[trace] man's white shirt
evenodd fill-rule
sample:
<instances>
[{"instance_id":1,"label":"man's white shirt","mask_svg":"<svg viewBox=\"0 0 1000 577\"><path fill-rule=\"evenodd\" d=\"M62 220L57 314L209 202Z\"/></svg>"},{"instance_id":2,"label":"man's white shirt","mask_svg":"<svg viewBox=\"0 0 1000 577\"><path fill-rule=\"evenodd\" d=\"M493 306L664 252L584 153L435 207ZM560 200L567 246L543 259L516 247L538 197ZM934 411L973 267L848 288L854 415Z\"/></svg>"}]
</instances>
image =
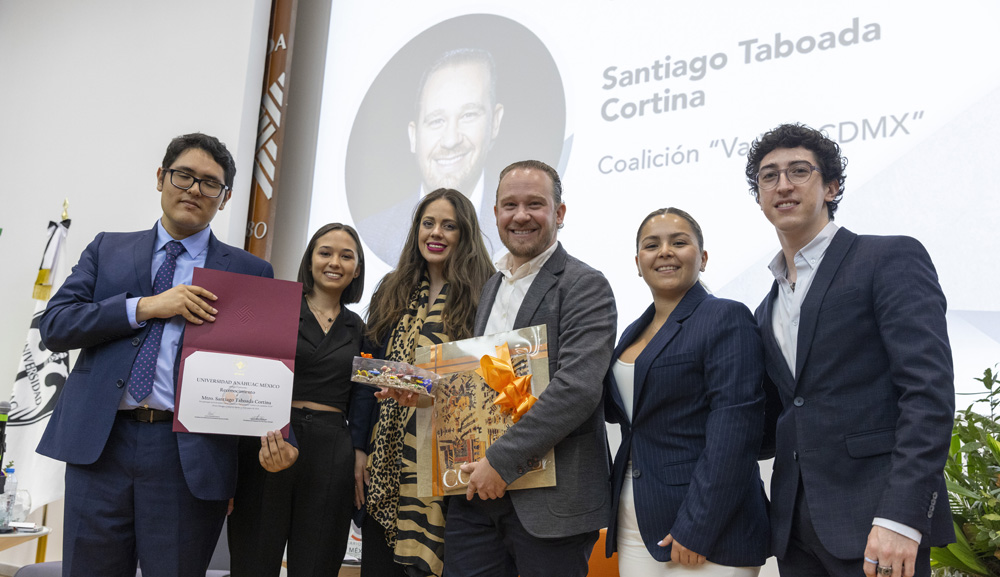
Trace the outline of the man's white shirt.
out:
<instances>
[{"instance_id":1,"label":"man's white shirt","mask_svg":"<svg viewBox=\"0 0 1000 577\"><path fill-rule=\"evenodd\" d=\"M511 270L513 263L513 256L509 252L500 257L494 264L504 277L499 286L485 329L486 335L513 330L517 314L530 287L540 270L556 250L559 242L554 242L550 247L515 270Z\"/></svg>"}]
</instances>

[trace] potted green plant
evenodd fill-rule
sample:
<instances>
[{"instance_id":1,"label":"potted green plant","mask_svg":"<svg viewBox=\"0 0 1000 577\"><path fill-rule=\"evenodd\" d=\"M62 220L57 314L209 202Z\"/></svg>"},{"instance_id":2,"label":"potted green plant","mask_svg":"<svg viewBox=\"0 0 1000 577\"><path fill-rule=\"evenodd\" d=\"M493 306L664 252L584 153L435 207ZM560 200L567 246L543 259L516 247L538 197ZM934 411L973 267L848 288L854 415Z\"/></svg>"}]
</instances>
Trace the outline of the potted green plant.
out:
<instances>
[{"instance_id":1,"label":"potted green plant","mask_svg":"<svg viewBox=\"0 0 1000 577\"><path fill-rule=\"evenodd\" d=\"M949 457L944 469L955 526L956 542L944 548L931 548L931 564L937 577L966 575L971 576L1000 577L1000 482L1000 426L995 419L1000 402L1000 376L991 369L986 369L982 378L977 379L987 388L984 396L956 415Z\"/></svg>"}]
</instances>

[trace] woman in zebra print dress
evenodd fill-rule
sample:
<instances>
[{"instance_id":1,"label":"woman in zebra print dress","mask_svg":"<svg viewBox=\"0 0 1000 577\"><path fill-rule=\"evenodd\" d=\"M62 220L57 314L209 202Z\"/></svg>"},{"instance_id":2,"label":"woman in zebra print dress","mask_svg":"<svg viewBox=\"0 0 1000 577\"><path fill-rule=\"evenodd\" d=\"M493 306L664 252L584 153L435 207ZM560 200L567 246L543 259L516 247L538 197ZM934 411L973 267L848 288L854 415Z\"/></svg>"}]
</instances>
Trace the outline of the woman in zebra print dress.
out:
<instances>
[{"instance_id":1,"label":"woman in zebra print dress","mask_svg":"<svg viewBox=\"0 0 1000 577\"><path fill-rule=\"evenodd\" d=\"M381 279L368 308L367 348L376 358L413 363L417 346L428 346L472 336L475 311L483 284L495 271L485 247L473 204L461 193L451 189L438 189L424 197L416 208L410 230L396 269ZM365 398L355 400L361 405L368 403L372 411L356 411L360 416L351 423L353 440L358 455L356 472L357 486L367 486L362 545L362 577L440 575L443 566L444 500L416 497L416 413L427 409L402 406L390 398L376 402L370 392Z\"/></svg>"}]
</instances>

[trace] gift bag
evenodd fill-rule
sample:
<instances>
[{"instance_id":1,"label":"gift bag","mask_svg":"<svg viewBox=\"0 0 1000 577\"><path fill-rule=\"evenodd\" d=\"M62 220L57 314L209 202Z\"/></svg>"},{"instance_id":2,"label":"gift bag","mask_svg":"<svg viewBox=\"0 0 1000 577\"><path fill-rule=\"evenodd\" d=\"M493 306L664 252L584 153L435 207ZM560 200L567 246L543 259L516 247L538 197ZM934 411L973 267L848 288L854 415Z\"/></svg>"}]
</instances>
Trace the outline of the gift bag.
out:
<instances>
[{"instance_id":1,"label":"gift bag","mask_svg":"<svg viewBox=\"0 0 1000 577\"><path fill-rule=\"evenodd\" d=\"M433 347L421 347L416 350L415 365L438 374L431 391L435 400L432 408L417 411L418 496L439 496L466 493L469 475L460 471L461 465L477 461L484 457L487 449L509 429L519 417L529 410L533 399L541 396L549 380L546 329L544 325L441 344ZM550 449L529 471L508 486L508 490L552 486L556 485L554 449ZM498 382L497 373L506 373L520 377L530 376L529 385L517 392L518 383ZM499 369L489 371L494 385L505 393L498 393L477 370L482 368L484 356L495 357L486 361Z\"/></svg>"}]
</instances>

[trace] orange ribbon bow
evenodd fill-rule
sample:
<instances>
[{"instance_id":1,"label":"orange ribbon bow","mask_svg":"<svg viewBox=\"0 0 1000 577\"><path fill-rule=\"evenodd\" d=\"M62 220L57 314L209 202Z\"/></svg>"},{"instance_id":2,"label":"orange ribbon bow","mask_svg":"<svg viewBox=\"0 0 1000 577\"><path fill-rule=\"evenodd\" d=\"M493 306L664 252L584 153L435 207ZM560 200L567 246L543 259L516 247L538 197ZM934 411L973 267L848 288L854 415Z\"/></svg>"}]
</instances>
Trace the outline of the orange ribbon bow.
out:
<instances>
[{"instance_id":1,"label":"orange ribbon bow","mask_svg":"<svg viewBox=\"0 0 1000 577\"><path fill-rule=\"evenodd\" d=\"M500 406L502 411L511 415L512 420L516 423L534 404L537 398L531 394L531 375L517 376L513 368L507 343L496 347L497 357L485 355L481 358L481 366L476 371L498 395L493 404Z\"/></svg>"}]
</instances>

